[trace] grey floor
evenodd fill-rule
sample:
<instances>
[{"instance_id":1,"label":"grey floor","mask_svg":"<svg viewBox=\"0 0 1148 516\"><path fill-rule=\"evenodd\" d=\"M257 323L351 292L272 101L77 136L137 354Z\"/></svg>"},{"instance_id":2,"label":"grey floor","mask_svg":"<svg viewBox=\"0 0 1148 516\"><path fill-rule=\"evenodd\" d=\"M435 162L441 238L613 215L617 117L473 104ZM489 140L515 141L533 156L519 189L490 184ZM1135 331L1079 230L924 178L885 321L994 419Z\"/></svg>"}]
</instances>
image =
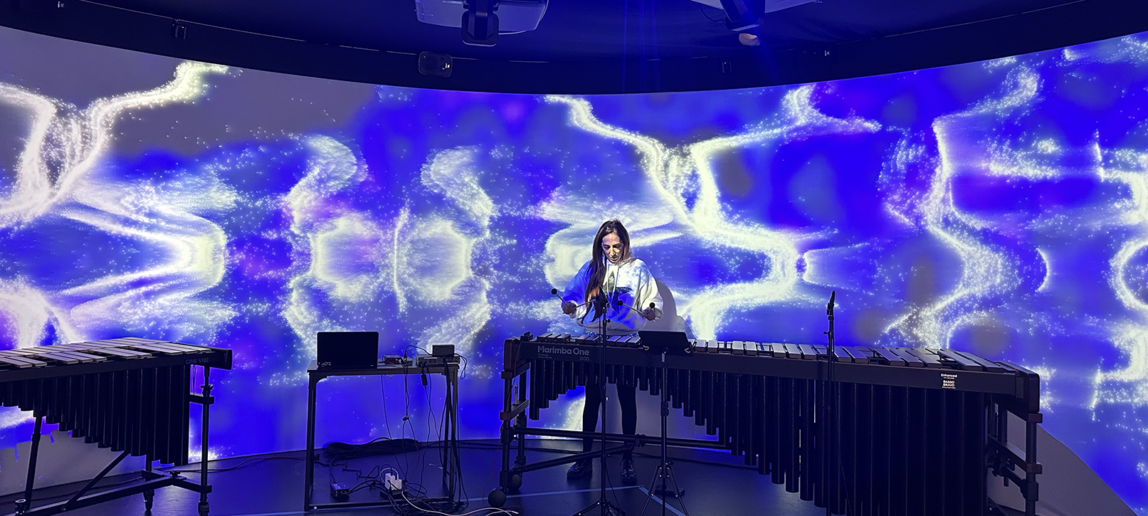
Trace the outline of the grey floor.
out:
<instances>
[{"instance_id":1,"label":"grey floor","mask_svg":"<svg viewBox=\"0 0 1148 516\"><path fill-rule=\"evenodd\" d=\"M684 493L685 511L677 500L671 500L666 514L697 516L779 514L800 516L824 515L823 511L741 464L727 453L701 450L674 450L676 476ZM212 516L270 516L302 514L304 474L303 452L288 453L215 461L210 468L224 470L209 474L214 491L208 496ZM602 475L596 464L592 478L570 481L565 478L565 465L527 473L519 493L508 498L505 508L525 515L570 516L598 499ZM348 470L316 466L316 503L327 501L331 474L338 481L354 486L358 469L365 475L375 466L388 466L404 471L408 480L423 484L428 497L442 494L439 454L432 450L358 459L348 464ZM464 442L460 454L467 507L456 515L487 507L486 494L497 486L499 453L494 442ZM631 516L640 514L647 497L647 488L658 465L657 447L644 447L636 455L639 486L620 486L618 477L619 457L608 458L608 498ZM172 486L156 492L152 515L197 516L198 494ZM142 494L68 512L77 516L145 514ZM574 449L578 443L555 440L530 440L527 455L530 462L559 457L562 449ZM78 485L38 489L33 498L33 507L64 500ZM313 510L312 514L349 515L394 513L390 508L373 508ZM352 494L351 502L381 500L379 491L365 489ZM0 497L0 513L12 512L15 496ZM105 479L103 484L130 485L131 475ZM663 514L655 496L645 515ZM184 473L190 479L198 481L199 474ZM482 511L475 514L489 514L493 511Z\"/></svg>"}]
</instances>

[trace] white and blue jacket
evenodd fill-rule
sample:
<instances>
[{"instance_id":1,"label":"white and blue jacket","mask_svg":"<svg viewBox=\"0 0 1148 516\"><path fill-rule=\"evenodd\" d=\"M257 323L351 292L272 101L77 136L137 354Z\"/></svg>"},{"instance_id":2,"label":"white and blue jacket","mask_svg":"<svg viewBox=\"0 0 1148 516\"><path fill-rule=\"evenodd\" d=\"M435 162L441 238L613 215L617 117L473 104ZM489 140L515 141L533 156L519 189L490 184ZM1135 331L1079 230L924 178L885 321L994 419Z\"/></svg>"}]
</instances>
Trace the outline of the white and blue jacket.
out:
<instances>
[{"instance_id":1,"label":"white and blue jacket","mask_svg":"<svg viewBox=\"0 0 1148 516\"><path fill-rule=\"evenodd\" d=\"M647 321L640 313L653 303L657 314L656 319L662 316L662 299L655 281L646 264L631 254L616 265L607 261L607 268L602 291L608 297L610 304L604 316L609 321L606 327L606 334L611 336L632 334L642 329ZM583 305L590 272L590 263L588 260L566 286L562 299L581 306L571 316L588 332L598 333L600 329L600 322L595 316L591 304Z\"/></svg>"}]
</instances>

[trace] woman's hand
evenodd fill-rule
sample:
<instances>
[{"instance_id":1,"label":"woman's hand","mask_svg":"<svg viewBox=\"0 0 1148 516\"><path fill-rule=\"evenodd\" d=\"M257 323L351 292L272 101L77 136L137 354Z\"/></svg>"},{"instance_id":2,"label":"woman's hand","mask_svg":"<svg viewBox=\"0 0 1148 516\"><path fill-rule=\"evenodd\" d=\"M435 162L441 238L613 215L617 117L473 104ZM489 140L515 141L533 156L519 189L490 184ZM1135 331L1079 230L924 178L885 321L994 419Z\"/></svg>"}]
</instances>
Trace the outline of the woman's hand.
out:
<instances>
[{"instance_id":1,"label":"woman's hand","mask_svg":"<svg viewBox=\"0 0 1148 516\"><path fill-rule=\"evenodd\" d=\"M578 305L574 303L569 301L565 301L562 305L562 309L565 314L569 315L575 313Z\"/></svg>"}]
</instances>

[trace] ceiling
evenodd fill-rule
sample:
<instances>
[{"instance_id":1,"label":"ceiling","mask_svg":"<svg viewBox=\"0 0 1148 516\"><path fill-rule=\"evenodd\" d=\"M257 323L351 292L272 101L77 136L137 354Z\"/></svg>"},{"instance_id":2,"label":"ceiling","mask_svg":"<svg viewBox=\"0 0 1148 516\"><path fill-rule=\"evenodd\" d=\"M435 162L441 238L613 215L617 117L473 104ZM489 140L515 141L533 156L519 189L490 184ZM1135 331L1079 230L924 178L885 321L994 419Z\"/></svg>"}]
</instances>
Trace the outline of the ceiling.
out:
<instances>
[{"instance_id":1,"label":"ceiling","mask_svg":"<svg viewBox=\"0 0 1148 516\"><path fill-rule=\"evenodd\" d=\"M419 23L414 0L99 0L0 0L0 25L58 37L170 56L279 72L370 83L463 90L532 93L624 93L720 89L796 83L871 75L995 58L1148 31L1148 2L1141 0L825 0L767 14L757 32L763 45L744 47L725 25L722 11L687 0L552 0L537 30L501 36L494 48L463 45L459 29ZM419 74L417 63L421 51L451 55L454 69L449 78Z\"/></svg>"}]
</instances>

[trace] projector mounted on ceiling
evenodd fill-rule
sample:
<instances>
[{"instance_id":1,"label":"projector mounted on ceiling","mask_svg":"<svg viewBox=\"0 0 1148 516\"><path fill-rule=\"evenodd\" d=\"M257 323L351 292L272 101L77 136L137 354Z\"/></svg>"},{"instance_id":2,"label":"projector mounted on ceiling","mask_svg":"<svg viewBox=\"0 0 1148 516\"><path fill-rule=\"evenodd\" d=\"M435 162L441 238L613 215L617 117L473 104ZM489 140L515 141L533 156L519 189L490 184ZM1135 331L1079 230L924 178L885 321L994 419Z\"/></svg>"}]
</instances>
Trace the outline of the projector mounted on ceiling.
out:
<instances>
[{"instance_id":1,"label":"projector mounted on ceiling","mask_svg":"<svg viewBox=\"0 0 1148 516\"><path fill-rule=\"evenodd\" d=\"M478 46L494 46L500 34L510 34L533 30L537 28L546 11L548 0L416 0L417 17L420 22L447 27L461 27L463 43Z\"/></svg>"}]
</instances>

